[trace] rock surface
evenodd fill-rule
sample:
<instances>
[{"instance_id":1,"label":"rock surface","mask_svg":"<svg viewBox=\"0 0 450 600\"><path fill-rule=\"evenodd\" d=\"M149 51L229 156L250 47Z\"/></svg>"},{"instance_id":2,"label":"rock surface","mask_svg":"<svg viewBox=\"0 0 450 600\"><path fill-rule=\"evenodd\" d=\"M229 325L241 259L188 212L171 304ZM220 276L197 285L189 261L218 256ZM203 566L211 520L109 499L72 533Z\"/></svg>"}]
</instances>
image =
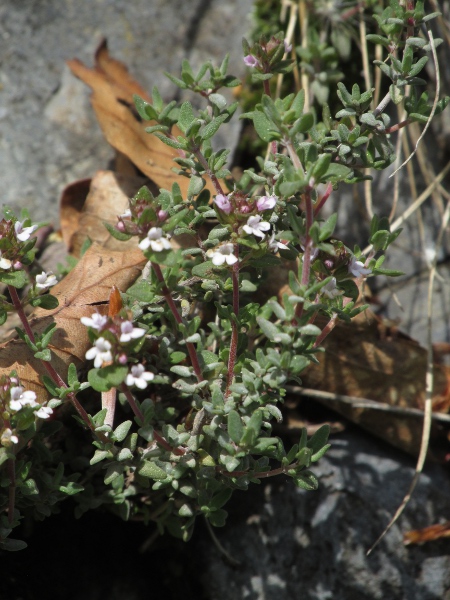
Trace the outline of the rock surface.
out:
<instances>
[{"instance_id":1,"label":"rock surface","mask_svg":"<svg viewBox=\"0 0 450 600\"><path fill-rule=\"evenodd\" d=\"M222 544L242 565L235 570L212 552L206 539L201 540L200 563L205 556L202 579L206 598L217 600L448 600L450 596L450 558L448 541L440 541L421 546L404 547L402 540L403 532L446 520L449 516L448 501L450 490L449 473L437 465L427 469L403 516L369 557L365 553L381 533L400 503L410 484L414 471L412 459L359 432L349 431L332 440L332 448L312 469L319 478L320 486L318 492L308 492L295 488L291 481L275 478L248 493L244 505L242 493L236 494L232 503L230 520L224 530L215 530Z\"/></svg>"},{"instance_id":2,"label":"rock surface","mask_svg":"<svg viewBox=\"0 0 450 600\"><path fill-rule=\"evenodd\" d=\"M116 0L33 0L3 0L0 5L0 55L2 59L0 75L0 184L2 191L1 205L7 204L16 210L27 207L35 220L50 220L57 225L57 203L63 187L77 179L90 177L99 169L106 168L114 153L104 140L89 103L89 89L74 77L65 65L66 60L76 57L92 66L94 51L103 37L107 38L112 56L124 62L136 79L149 91L156 84L167 101L172 100L178 89L163 74L163 70L178 75L182 60L186 58L196 66L210 58L218 65L228 51L231 55L229 72L242 77L245 69L242 59L241 38L249 31L252 0L192 0L188 2L173 0L135 0L128 2ZM236 143L239 123L228 140L231 147Z\"/></svg>"}]
</instances>

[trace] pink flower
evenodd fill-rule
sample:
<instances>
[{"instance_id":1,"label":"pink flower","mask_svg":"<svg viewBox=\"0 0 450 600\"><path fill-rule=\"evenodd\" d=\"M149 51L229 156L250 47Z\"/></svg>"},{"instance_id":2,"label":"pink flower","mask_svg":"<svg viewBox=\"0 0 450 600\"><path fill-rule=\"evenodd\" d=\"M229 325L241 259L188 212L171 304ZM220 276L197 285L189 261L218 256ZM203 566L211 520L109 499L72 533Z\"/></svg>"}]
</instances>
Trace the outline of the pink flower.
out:
<instances>
[{"instance_id":1,"label":"pink flower","mask_svg":"<svg viewBox=\"0 0 450 600\"><path fill-rule=\"evenodd\" d=\"M267 210L274 208L278 200L277 196L273 195L269 196L263 196L258 199L256 203L257 209L259 212Z\"/></svg>"},{"instance_id":2,"label":"pink flower","mask_svg":"<svg viewBox=\"0 0 450 600\"><path fill-rule=\"evenodd\" d=\"M214 198L214 202L218 207L219 209L227 214L230 214L232 207L228 195L219 194Z\"/></svg>"},{"instance_id":3,"label":"pink flower","mask_svg":"<svg viewBox=\"0 0 450 600\"><path fill-rule=\"evenodd\" d=\"M243 59L246 66L254 68L255 67L259 66L260 63L256 57L250 54L246 56Z\"/></svg>"}]
</instances>

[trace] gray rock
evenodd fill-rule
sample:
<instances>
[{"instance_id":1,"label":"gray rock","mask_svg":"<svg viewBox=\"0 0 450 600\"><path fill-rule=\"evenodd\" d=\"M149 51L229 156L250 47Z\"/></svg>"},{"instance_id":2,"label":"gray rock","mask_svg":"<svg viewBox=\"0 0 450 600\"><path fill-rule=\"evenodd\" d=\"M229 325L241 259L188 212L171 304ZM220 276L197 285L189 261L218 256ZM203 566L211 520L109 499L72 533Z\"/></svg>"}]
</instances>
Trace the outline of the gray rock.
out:
<instances>
[{"instance_id":1,"label":"gray rock","mask_svg":"<svg viewBox=\"0 0 450 600\"><path fill-rule=\"evenodd\" d=\"M332 441L332 448L313 469L321 482L318 492L308 492L295 488L291 480L274 479L244 494L237 492L230 507L230 518L224 530L215 530L221 542L241 566L234 569L213 552L204 539L200 544L199 564L204 562L203 583L206 597L212 600L439 600L450 598L450 555L447 541L438 541L427 545L405 547L402 542L403 532L448 519L448 501L450 486L447 471L436 465L427 468L403 516L368 558L366 552L386 526L407 491L414 472L412 459L358 432L347 432Z\"/></svg>"},{"instance_id":2,"label":"gray rock","mask_svg":"<svg viewBox=\"0 0 450 600\"><path fill-rule=\"evenodd\" d=\"M65 60L76 57L91 66L94 52L102 37L107 37L112 56L126 63L134 77L149 91L156 83L166 100L171 100L177 92L177 88L163 76L163 71L179 74L182 59L187 58L196 66L210 58L218 64L227 52L231 53L230 72L243 77L241 38L249 31L252 0L192 0L188 2L173 0L135 0L128 2L117 0L20 0L3 0L0 7L0 166L1 204L6 204L17 210L28 208L34 220L51 220L57 224L57 205L60 193L64 186L79 178L91 177L98 169L105 168L114 153L104 140L90 105L88 88L72 76L65 65ZM227 145L233 149L239 130L239 122L227 136Z\"/></svg>"}]
</instances>

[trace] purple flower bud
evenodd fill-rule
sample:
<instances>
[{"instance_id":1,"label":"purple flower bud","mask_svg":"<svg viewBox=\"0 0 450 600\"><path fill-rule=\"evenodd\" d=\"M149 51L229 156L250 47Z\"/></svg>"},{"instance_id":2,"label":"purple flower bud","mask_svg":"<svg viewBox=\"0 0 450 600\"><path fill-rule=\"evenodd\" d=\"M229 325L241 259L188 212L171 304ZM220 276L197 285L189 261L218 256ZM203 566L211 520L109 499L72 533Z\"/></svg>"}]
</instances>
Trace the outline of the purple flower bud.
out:
<instances>
[{"instance_id":1,"label":"purple flower bud","mask_svg":"<svg viewBox=\"0 0 450 600\"><path fill-rule=\"evenodd\" d=\"M116 230L120 232L125 233L126 231L126 227L123 221L119 221L116 226Z\"/></svg>"},{"instance_id":2,"label":"purple flower bud","mask_svg":"<svg viewBox=\"0 0 450 600\"><path fill-rule=\"evenodd\" d=\"M157 216L159 222L164 222L168 217L168 212L162 209L158 211Z\"/></svg>"},{"instance_id":3,"label":"purple flower bud","mask_svg":"<svg viewBox=\"0 0 450 600\"><path fill-rule=\"evenodd\" d=\"M259 66L259 62L257 58L254 56L250 54L246 56L243 59L246 66L254 68L255 67Z\"/></svg>"},{"instance_id":4,"label":"purple flower bud","mask_svg":"<svg viewBox=\"0 0 450 600\"><path fill-rule=\"evenodd\" d=\"M21 270L23 268L23 264L18 260L13 263L13 269L16 270Z\"/></svg>"},{"instance_id":5,"label":"purple flower bud","mask_svg":"<svg viewBox=\"0 0 450 600\"><path fill-rule=\"evenodd\" d=\"M214 201L218 208L227 214L230 214L232 207L228 195L219 194L215 197Z\"/></svg>"},{"instance_id":6,"label":"purple flower bud","mask_svg":"<svg viewBox=\"0 0 450 600\"><path fill-rule=\"evenodd\" d=\"M276 195L272 195L270 196L263 196L257 200L256 204L258 212L259 211L260 212L274 208L276 204L278 199Z\"/></svg>"},{"instance_id":7,"label":"purple flower bud","mask_svg":"<svg viewBox=\"0 0 450 600\"><path fill-rule=\"evenodd\" d=\"M127 355L123 353L119 355L117 361L118 359L119 364L123 365L127 364Z\"/></svg>"}]
</instances>

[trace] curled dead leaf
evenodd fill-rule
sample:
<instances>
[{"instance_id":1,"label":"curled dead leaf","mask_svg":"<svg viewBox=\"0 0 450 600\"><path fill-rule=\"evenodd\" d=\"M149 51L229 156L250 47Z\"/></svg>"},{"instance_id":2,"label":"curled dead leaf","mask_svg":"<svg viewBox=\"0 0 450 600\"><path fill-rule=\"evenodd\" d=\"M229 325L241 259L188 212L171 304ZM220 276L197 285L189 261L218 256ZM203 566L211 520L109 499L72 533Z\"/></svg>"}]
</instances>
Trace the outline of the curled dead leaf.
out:
<instances>
[{"instance_id":1,"label":"curled dead leaf","mask_svg":"<svg viewBox=\"0 0 450 600\"><path fill-rule=\"evenodd\" d=\"M151 102L150 98L143 88L131 77L124 64L110 57L105 40L95 54L95 66L91 70L77 59L69 60L68 65L73 74L89 86L93 90L91 102L106 140L118 151L128 157L137 168L160 188L171 190L175 176L172 169L175 165L173 159L178 156L177 151L161 142L158 138L145 132L146 127L157 124L153 121L146 121L142 123L134 108L133 93L143 97L146 101ZM189 178L181 177L177 179L184 197L187 197ZM214 188L209 180L206 187L214 194ZM175 128L174 135L182 134Z\"/></svg>"},{"instance_id":2,"label":"curled dead leaf","mask_svg":"<svg viewBox=\"0 0 450 600\"><path fill-rule=\"evenodd\" d=\"M400 408L410 408L423 410L425 398L425 378L427 363L427 351L416 342L396 329L387 328L370 310L360 321L347 324L338 322L333 332L324 342L325 351L316 355L320 364L310 366L302 375L302 382L305 387L359 399L368 399ZM385 411L378 411L372 407L341 401L337 397L331 401L323 397L320 401L369 431L392 444L414 455L419 452L422 429L421 412L417 416ZM436 364L434 371L433 411L448 413L450 405L450 371L446 366ZM436 445L435 457L442 461L448 452L444 426L434 423L432 435Z\"/></svg>"}]
</instances>

